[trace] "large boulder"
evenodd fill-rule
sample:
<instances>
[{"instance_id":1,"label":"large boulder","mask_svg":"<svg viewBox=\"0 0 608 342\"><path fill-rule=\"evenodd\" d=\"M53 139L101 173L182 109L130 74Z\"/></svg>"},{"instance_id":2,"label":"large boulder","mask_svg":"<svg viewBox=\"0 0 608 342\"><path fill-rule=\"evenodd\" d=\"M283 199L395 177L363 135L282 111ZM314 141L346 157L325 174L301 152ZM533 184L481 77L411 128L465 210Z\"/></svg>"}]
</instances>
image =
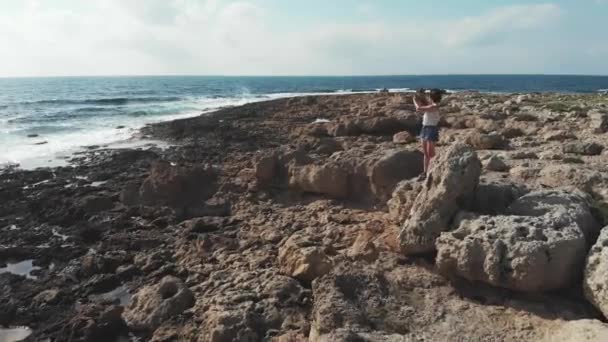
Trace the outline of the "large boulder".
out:
<instances>
[{"instance_id":1,"label":"large boulder","mask_svg":"<svg viewBox=\"0 0 608 342\"><path fill-rule=\"evenodd\" d=\"M142 288L133 298L128 308L123 314L125 320L132 330L152 331L159 327L165 321L181 313L194 305L195 299L193 294L180 279L170 276L166 276L158 284Z\"/></svg>"},{"instance_id":2,"label":"large boulder","mask_svg":"<svg viewBox=\"0 0 608 342\"><path fill-rule=\"evenodd\" d=\"M587 259L584 277L584 292L587 299L608 318L608 232L608 228L604 228L595 244L591 249Z\"/></svg>"},{"instance_id":3,"label":"large boulder","mask_svg":"<svg viewBox=\"0 0 608 342\"><path fill-rule=\"evenodd\" d=\"M418 151L392 150L386 152L384 156L372 165L369 170L369 177L371 185L371 189L378 199L385 201L389 199L397 184L402 180L416 177L423 172L423 154Z\"/></svg>"},{"instance_id":4,"label":"large boulder","mask_svg":"<svg viewBox=\"0 0 608 342\"><path fill-rule=\"evenodd\" d=\"M329 163L322 165L318 165L314 164L301 166L293 166L289 168L289 188L304 192L327 195L333 198L346 198L349 194L349 173L340 166L334 163Z\"/></svg>"},{"instance_id":5,"label":"large boulder","mask_svg":"<svg viewBox=\"0 0 608 342\"><path fill-rule=\"evenodd\" d=\"M583 266L588 244L597 234L598 226L590 211L590 198L580 191L569 189L558 189L531 193L516 200L507 210L508 215L488 216L465 215L456 223L458 227L455 231L442 234L436 243L438 252L436 261L439 269L444 273L457 275L472 281L482 281L498 287L534 292L564 288L572 284L577 278Z\"/></svg>"},{"instance_id":6,"label":"large boulder","mask_svg":"<svg viewBox=\"0 0 608 342\"><path fill-rule=\"evenodd\" d=\"M149 175L139 187L133 184L125 189L121 195L122 201L128 205L165 206L177 209L187 209L189 206L196 205L210 198L217 191L217 173L213 168L201 166L185 167L175 166L165 160L154 164L151 169Z\"/></svg>"},{"instance_id":7,"label":"large boulder","mask_svg":"<svg viewBox=\"0 0 608 342\"><path fill-rule=\"evenodd\" d=\"M329 256L325 253L325 250L319 242L314 240L314 238L300 232L295 232L279 249L278 260L281 272L284 274L306 282L310 282L319 277L329 272L332 268L332 261Z\"/></svg>"},{"instance_id":8,"label":"large boulder","mask_svg":"<svg viewBox=\"0 0 608 342\"><path fill-rule=\"evenodd\" d=\"M435 250L435 239L444 231L448 230L451 220L458 211L471 205L481 172L481 164L476 154L470 146L462 144L455 144L446 150L440 152L438 157L434 161L423 188L412 205L410 216L403 226L399 236L402 251L407 254L427 253Z\"/></svg>"}]
</instances>

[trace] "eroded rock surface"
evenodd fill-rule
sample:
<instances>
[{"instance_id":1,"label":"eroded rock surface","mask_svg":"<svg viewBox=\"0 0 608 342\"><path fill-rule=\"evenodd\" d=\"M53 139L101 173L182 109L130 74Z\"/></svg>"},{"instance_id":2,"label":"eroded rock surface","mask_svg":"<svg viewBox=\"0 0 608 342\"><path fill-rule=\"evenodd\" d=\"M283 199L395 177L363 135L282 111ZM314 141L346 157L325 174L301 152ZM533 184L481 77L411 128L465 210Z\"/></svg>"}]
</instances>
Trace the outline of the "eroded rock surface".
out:
<instances>
[{"instance_id":1,"label":"eroded rock surface","mask_svg":"<svg viewBox=\"0 0 608 342\"><path fill-rule=\"evenodd\" d=\"M552 190L531 193L516 200L507 210L510 215L487 216L489 215L466 217L457 222L458 228L452 232L444 233L437 241L437 266L443 272L460 276L473 281L483 281L495 286L524 291L543 291L564 288L574 283L580 275L588 245L593 235L597 234L598 226L590 212L589 199L583 193L565 190Z\"/></svg>"},{"instance_id":2,"label":"eroded rock surface","mask_svg":"<svg viewBox=\"0 0 608 342\"><path fill-rule=\"evenodd\" d=\"M404 223L399 236L402 250L407 254L411 254L432 252L435 248L434 242L441 232L448 230L450 222L457 212L471 205L481 172L481 164L476 154L469 146L462 144L454 144L437 157L428 175L423 188L412 205L409 217Z\"/></svg>"}]
</instances>

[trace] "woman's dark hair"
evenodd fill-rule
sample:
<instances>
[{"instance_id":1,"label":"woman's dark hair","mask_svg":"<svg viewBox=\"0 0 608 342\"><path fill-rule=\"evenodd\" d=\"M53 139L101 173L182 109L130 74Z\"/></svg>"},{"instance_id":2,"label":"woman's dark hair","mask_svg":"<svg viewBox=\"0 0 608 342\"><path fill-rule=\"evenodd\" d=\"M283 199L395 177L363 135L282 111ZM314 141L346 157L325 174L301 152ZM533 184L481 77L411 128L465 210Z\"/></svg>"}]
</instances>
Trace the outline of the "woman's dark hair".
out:
<instances>
[{"instance_id":1,"label":"woman's dark hair","mask_svg":"<svg viewBox=\"0 0 608 342\"><path fill-rule=\"evenodd\" d=\"M430 94L429 96L433 102L438 103L441 101L443 95L443 91L439 89L435 88L430 90Z\"/></svg>"}]
</instances>

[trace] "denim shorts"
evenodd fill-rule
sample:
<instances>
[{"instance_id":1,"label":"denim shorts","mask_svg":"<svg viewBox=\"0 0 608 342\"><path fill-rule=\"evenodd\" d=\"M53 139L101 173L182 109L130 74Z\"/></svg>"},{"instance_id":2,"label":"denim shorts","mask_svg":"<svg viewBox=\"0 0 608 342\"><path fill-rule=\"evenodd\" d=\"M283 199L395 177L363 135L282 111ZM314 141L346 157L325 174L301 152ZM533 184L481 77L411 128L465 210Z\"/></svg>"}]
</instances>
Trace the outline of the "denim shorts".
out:
<instances>
[{"instance_id":1,"label":"denim shorts","mask_svg":"<svg viewBox=\"0 0 608 342\"><path fill-rule=\"evenodd\" d=\"M421 132L420 136L422 140L436 142L439 140L439 128L436 126L423 126Z\"/></svg>"}]
</instances>

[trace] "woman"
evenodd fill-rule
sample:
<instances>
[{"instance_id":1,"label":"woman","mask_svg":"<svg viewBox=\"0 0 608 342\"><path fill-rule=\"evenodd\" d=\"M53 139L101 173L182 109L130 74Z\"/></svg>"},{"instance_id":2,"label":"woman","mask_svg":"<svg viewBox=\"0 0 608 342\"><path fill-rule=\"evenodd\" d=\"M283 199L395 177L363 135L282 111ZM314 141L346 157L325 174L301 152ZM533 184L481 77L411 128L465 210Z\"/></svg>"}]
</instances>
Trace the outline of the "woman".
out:
<instances>
[{"instance_id":1,"label":"woman","mask_svg":"<svg viewBox=\"0 0 608 342\"><path fill-rule=\"evenodd\" d=\"M419 179L422 180L426 179L430 166L431 161L435 154L435 145L439 138L439 133L438 124L440 119L439 104L442 98L442 91L438 89L432 89L429 94L430 101L423 101L417 96L414 97L414 104L417 111L424 113L423 118L423 126L421 132L422 147L424 156L424 173L420 175Z\"/></svg>"}]
</instances>

